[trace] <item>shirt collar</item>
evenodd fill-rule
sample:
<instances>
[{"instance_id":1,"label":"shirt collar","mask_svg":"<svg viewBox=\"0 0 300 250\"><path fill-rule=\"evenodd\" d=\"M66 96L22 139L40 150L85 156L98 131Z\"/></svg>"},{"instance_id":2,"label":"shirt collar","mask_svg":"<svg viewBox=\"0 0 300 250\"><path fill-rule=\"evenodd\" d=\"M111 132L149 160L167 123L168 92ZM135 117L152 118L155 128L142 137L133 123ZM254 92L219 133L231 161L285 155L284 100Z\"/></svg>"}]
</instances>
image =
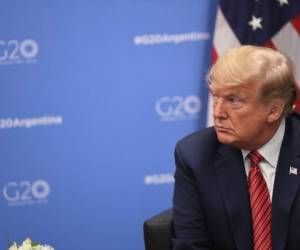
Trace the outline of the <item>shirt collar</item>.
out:
<instances>
[{"instance_id":1,"label":"shirt collar","mask_svg":"<svg viewBox=\"0 0 300 250\"><path fill-rule=\"evenodd\" d=\"M285 128L285 119L282 119L281 123L277 131L273 137L265 144L260 148L257 150L263 157L272 167L276 168L279 156L281 146L283 139ZM245 161L248 154L249 154L250 150L241 149L243 156L244 161Z\"/></svg>"}]
</instances>

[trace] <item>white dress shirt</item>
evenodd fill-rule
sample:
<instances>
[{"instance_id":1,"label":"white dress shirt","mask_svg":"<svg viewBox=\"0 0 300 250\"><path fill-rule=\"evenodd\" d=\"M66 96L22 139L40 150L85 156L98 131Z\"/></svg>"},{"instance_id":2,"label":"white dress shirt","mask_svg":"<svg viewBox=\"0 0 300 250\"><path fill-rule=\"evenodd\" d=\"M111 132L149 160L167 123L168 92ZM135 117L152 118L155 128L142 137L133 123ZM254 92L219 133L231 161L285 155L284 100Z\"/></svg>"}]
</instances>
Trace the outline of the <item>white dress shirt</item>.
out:
<instances>
[{"instance_id":1,"label":"white dress shirt","mask_svg":"<svg viewBox=\"0 0 300 250\"><path fill-rule=\"evenodd\" d=\"M275 177L276 169L278 161L281 146L283 139L285 128L285 119L283 119L276 133L275 134L267 143L257 150L263 157L264 158L259 164L260 169L265 180L270 194L270 199L272 203L273 188L275 179ZM247 176L248 176L250 169L250 161L247 156L248 155L250 151L242 149L241 151L242 151L244 161L245 169Z\"/></svg>"}]
</instances>

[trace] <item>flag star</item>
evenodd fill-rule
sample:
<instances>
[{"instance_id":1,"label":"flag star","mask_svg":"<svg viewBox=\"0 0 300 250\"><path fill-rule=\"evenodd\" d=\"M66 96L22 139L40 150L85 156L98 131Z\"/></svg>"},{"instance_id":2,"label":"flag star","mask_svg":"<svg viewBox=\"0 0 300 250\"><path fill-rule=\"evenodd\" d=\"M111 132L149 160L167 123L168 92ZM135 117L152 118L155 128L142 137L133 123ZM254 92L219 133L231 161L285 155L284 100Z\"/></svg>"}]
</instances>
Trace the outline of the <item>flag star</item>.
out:
<instances>
[{"instance_id":1,"label":"flag star","mask_svg":"<svg viewBox=\"0 0 300 250\"><path fill-rule=\"evenodd\" d=\"M288 0L277 0L280 4L280 6L284 6L282 5L286 4L288 5L289 4Z\"/></svg>"},{"instance_id":2,"label":"flag star","mask_svg":"<svg viewBox=\"0 0 300 250\"><path fill-rule=\"evenodd\" d=\"M263 28L261 22L262 22L262 18L261 17L257 17L253 15L252 16L252 20L247 23L251 26L252 26L252 30L254 30L254 31L259 28L261 29Z\"/></svg>"}]
</instances>

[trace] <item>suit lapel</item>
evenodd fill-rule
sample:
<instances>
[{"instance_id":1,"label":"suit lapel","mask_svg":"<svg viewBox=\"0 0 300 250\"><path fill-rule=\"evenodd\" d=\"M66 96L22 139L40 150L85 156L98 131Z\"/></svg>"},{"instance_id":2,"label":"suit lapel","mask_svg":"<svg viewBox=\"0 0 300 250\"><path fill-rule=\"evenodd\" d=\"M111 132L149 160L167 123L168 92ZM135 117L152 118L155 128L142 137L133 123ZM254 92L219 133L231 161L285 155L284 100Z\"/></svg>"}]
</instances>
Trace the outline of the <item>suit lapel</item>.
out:
<instances>
[{"instance_id":1,"label":"suit lapel","mask_svg":"<svg viewBox=\"0 0 300 250\"><path fill-rule=\"evenodd\" d=\"M277 166L274 186L273 190L272 207L272 240L273 250L280 250L284 249L286 242L288 231L289 215L291 207L296 195L299 188L300 182L300 139L297 127L293 127L291 121L287 121L285 131L285 133L281 149ZM290 173L290 168L298 168L297 173Z\"/></svg>"},{"instance_id":2,"label":"suit lapel","mask_svg":"<svg viewBox=\"0 0 300 250\"><path fill-rule=\"evenodd\" d=\"M221 145L215 163L216 172L227 212L231 229L236 243L237 249L244 250L248 250L252 249L252 238L251 219L247 187L247 179L241 152L238 150L226 145Z\"/></svg>"}]
</instances>

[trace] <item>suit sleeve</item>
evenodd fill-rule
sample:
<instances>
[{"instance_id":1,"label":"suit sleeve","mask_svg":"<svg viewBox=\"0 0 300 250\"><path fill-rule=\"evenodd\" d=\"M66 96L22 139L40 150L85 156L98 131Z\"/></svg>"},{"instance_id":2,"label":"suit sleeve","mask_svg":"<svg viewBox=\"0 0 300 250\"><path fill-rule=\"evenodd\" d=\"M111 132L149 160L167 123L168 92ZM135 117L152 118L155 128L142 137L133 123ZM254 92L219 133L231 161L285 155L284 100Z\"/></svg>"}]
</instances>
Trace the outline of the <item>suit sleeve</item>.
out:
<instances>
[{"instance_id":1,"label":"suit sleeve","mask_svg":"<svg viewBox=\"0 0 300 250\"><path fill-rule=\"evenodd\" d=\"M201 199L192 170L185 162L180 149L180 144L177 144L175 151L176 172L175 173L175 185L173 201L173 212L175 235L175 240L173 238L174 250L204 250L213 249L212 242L208 228L204 211L201 203Z\"/></svg>"}]
</instances>

